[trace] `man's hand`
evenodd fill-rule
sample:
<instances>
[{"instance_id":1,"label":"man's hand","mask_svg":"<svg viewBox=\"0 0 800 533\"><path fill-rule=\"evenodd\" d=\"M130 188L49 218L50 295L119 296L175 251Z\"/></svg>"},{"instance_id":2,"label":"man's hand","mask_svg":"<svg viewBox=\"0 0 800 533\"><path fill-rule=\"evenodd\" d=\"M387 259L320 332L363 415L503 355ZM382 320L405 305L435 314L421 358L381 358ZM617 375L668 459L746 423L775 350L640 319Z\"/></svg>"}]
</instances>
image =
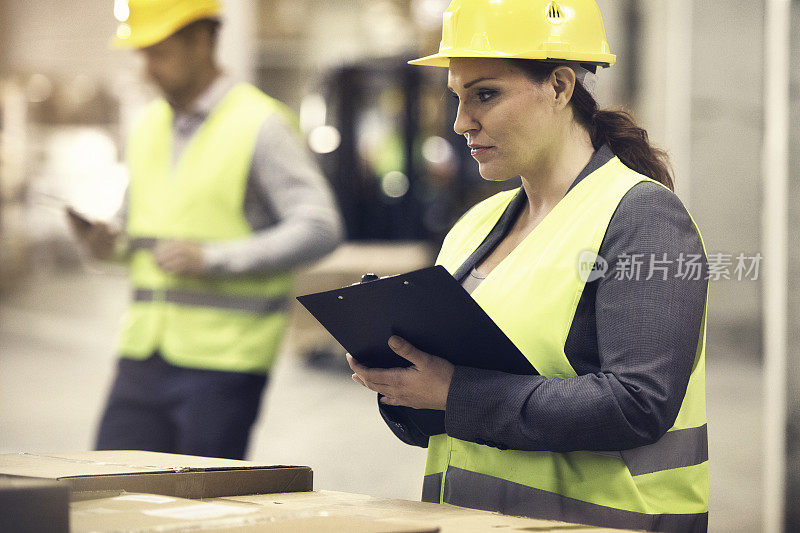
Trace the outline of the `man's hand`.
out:
<instances>
[{"instance_id":1,"label":"man's hand","mask_svg":"<svg viewBox=\"0 0 800 533\"><path fill-rule=\"evenodd\" d=\"M66 210L68 216L68 220L73 232L94 257L103 260L108 260L112 257L118 234L110 229L108 225L102 222L91 222L70 208Z\"/></svg>"},{"instance_id":2,"label":"man's hand","mask_svg":"<svg viewBox=\"0 0 800 533\"><path fill-rule=\"evenodd\" d=\"M352 377L354 381L385 396L380 400L382 404L406 406L418 409L430 409L445 410L448 392L454 369L453 365L447 360L430 355L418 349L400 337L394 336L389 339L389 346L396 353L413 364L411 367L386 369L370 368L361 365L347 353L347 360L354 373Z\"/></svg>"},{"instance_id":3,"label":"man's hand","mask_svg":"<svg viewBox=\"0 0 800 533\"><path fill-rule=\"evenodd\" d=\"M201 247L198 243L185 241L159 241L153 252L156 261L159 267L165 271L172 274L189 275L201 275L205 273L205 266Z\"/></svg>"}]
</instances>

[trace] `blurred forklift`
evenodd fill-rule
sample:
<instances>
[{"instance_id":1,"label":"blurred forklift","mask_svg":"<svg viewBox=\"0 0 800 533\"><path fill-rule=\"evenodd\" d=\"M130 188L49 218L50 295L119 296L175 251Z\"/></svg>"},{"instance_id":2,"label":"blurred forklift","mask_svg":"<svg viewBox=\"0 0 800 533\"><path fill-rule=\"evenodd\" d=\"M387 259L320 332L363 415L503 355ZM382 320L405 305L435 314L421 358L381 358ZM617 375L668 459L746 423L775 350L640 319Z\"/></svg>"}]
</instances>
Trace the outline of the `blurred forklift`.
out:
<instances>
[{"instance_id":1,"label":"blurred forklift","mask_svg":"<svg viewBox=\"0 0 800 533\"><path fill-rule=\"evenodd\" d=\"M462 137L454 133L452 127L458 102L444 90L447 75L438 69L416 69L408 65L404 56L357 62L333 69L324 76L317 92L306 97L301 104L300 119L310 147L333 188L346 225L347 243L320 263L297 276L296 290L298 294L332 289L358 282L364 273L388 276L423 268L432 264L446 232L470 205L503 189L519 187L518 180L502 184L483 181ZM295 306L287 348L314 366L341 368L349 372L342 356L345 352L326 331L303 309Z\"/></svg>"}]
</instances>

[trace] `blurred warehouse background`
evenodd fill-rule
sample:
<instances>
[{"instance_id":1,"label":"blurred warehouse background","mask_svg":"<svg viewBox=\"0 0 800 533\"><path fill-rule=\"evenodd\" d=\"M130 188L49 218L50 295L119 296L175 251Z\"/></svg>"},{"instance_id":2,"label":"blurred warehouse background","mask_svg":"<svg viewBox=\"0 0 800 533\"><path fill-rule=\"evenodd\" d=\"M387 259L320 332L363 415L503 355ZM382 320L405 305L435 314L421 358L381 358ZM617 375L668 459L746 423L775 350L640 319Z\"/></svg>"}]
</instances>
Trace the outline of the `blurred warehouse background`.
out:
<instances>
[{"instance_id":1,"label":"blurred warehouse background","mask_svg":"<svg viewBox=\"0 0 800 533\"><path fill-rule=\"evenodd\" d=\"M88 261L70 236L63 212L64 202L97 219L107 219L119 206L127 181L122 144L134 116L155 93L142 79L136 55L108 50L122 2L110 1L0 0L0 452L89 449L115 360L114 347L118 323L128 297L124 269ZM618 65L600 75L599 102L627 107L673 157L678 192L702 230L709 253L732 256L731 276L710 283L707 372L711 465L711 528L715 531L759 531L773 510L764 492L765 419L773 415L763 402L768 388L799 382L800 292L795 282L788 282L789 377L764 378L764 271L737 279L733 269L737 255L752 257L763 252L765 89L772 81L764 72L767 2L736 0L599 0ZM473 203L496 190L481 180L462 140L453 133L454 102L444 94L444 71L406 67L405 60L437 48L445 0L227 0L219 58L228 70L290 105L299 115L309 145L334 188L347 225L348 243L332 256L300 275L297 292L327 289L354 282L365 270L389 275L429 264L446 230ZM260 462L308 464L314 468L318 488L418 499L425 452L402 446L381 423L372 399L350 381L330 340L297 310L286 353L274 375L249 457ZM791 147L800 135L800 74L791 64ZM786 461L788 501L800 497L800 462L790 444ZM800 229L800 184L790 182L788 230ZM789 280L796 277L800 246L789 245ZM791 2L793 30L800 30L800 2ZM790 150L791 176L799 169L800 150ZM789 518L800 529L800 512L788 504ZM798 419L790 392L789 421Z\"/></svg>"}]
</instances>

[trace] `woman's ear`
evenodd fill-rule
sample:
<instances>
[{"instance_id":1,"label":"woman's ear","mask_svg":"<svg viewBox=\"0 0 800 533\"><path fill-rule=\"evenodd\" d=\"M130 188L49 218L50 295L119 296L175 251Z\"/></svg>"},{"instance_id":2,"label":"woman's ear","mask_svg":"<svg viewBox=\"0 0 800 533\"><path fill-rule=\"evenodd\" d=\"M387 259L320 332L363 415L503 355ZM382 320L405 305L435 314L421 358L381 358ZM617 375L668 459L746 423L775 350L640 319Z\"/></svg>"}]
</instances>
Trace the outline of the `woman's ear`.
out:
<instances>
[{"instance_id":1,"label":"woman's ear","mask_svg":"<svg viewBox=\"0 0 800 533\"><path fill-rule=\"evenodd\" d=\"M570 67L564 66L559 66L552 71L548 82L551 84L554 91L554 98L553 103L556 108L562 109L567 107L573 95L576 83L576 77L574 72Z\"/></svg>"}]
</instances>

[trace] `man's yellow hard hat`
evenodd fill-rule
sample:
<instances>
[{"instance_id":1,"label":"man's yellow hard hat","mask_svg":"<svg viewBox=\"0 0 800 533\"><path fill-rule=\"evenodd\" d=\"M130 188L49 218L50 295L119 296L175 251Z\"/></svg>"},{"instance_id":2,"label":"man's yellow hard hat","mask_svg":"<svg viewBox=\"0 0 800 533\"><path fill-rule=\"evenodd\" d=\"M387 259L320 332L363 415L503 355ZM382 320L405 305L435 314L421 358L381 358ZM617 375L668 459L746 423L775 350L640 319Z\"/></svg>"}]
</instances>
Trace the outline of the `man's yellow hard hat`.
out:
<instances>
[{"instance_id":1,"label":"man's yellow hard hat","mask_svg":"<svg viewBox=\"0 0 800 533\"><path fill-rule=\"evenodd\" d=\"M195 21L208 18L218 18L222 12L219 0L128 0L127 18L120 22L112 42L113 48L131 48L135 49L147 47L162 41L182 28Z\"/></svg>"},{"instance_id":2,"label":"man's yellow hard hat","mask_svg":"<svg viewBox=\"0 0 800 533\"><path fill-rule=\"evenodd\" d=\"M594 0L453 0L443 15L442 37L438 53L411 61L409 64L448 67L450 58L459 57L513 58L577 62L607 67L615 63L617 57L610 52L600 11Z\"/></svg>"}]
</instances>

